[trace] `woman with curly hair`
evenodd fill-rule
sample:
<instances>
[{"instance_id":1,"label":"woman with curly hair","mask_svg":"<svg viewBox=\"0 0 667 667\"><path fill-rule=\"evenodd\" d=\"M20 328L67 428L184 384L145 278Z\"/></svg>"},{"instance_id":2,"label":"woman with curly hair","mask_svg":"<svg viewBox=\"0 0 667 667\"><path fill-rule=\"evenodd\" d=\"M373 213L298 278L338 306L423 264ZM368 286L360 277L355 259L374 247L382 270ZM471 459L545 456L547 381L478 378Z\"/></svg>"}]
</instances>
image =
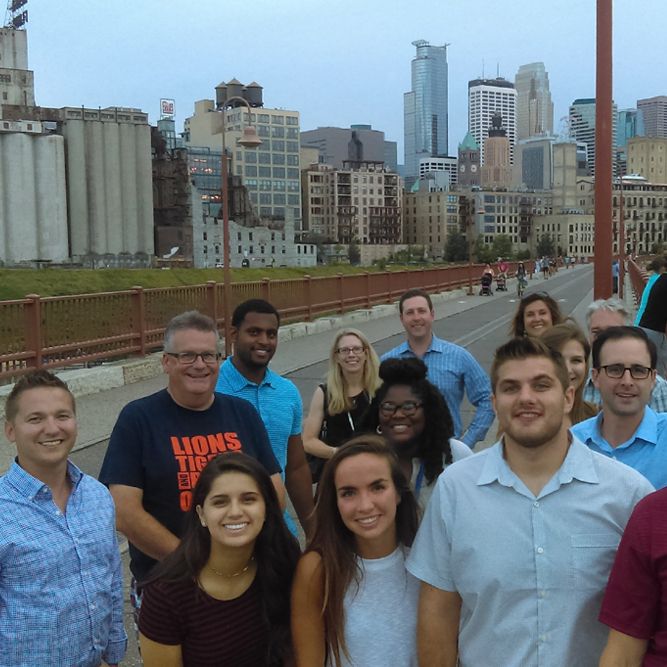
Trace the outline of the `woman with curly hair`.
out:
<instances>
[{"instance_id":1,"label":"woman with curly hair","mask_svg":"<svg viewBox=\"0 0 667 667\"><path fill-rule=\"evenodd\" d=\"M417 530L418 512L416 503L394 453L380 436L367 434L355 438L338 448L323 469L315 511L315 532L306 552L299 561L292 591L292 634L297 667L386 667L390 665L417 667L416 632L419 583L405 568L405 560Z\"/></svg>"},{"instance_id":2,"label":"woman with curly hair","mask_svg":"<svg viewBox=\"0 0 667 667\"><path fill-rule=\"evenodd\" d=\"M596 415L598 411L596 406L583 399L583 391L590 367L590 345L585 335L575 322L571 320L567 320L563 323L555 326L545 332L541 339L549 348L558 352L563 356L568 372L571 386L575 389L574 404L569 416L573 425Z\"/></svg>"},{"instance_id":3,"label":"woman with curly hair","mask_svg":"<svg viewBox=\"0 0 667 667\"><path fill-rule=\"evenodd\" d=\"M211 667L223 664L238 667L279 667L293 664L289 627L289 598L292 579L300 553L299 545L285 525L277 496L268 474L258 462L243 453L225 453L211 460L202 471L193 493L191 508L187 516L185 534L178 548L157 565L144 589L139 620L140 643L144 667Z\"/></svg>"},{"instance_id":4,"label":"woman with curly hair","mask_svg":"<svg viewBox=\"0 0 667 667\"><path fill-rule=\"evenodd\" d=\"M513 337L519 337L527 335L535 337L539 337L552 326L562 323L564 319L557 302L545 292L535 292L524 296L520 302L510 327L510 332Z\"/></svg>"},{"instance_id":5,"label":"woman with curly hair","mask_svg":"<svg viewBox=\"0 0 667 667\"><path fill-rule=\"evenodd\" d=\"M333 454L337 446L359 432L361 419L380 384L378 373L379 360L373 348L362 332L346 327L337 333L330 351L326 381L315 389L303 430L303 444L308 457L314 482L318 481L324 464Z\"/></svg>"},{"instance_id":6,"label":"woman with curly hair","mask_svg":"<svg viewBox=\"0 0 667 667\"><path fill-rule=\"evenodd\" d=\"M368 412L364 427L381 433L396 453L402 468L421 507L425 509L437 478L447 465L472 454L470 448L462 442L453 438L454 429L451 414L440 391L426 379L427 369L423 362L416 358L389 358L380 364L380 377L383 381Z\"/></svg>"}]
</instances>

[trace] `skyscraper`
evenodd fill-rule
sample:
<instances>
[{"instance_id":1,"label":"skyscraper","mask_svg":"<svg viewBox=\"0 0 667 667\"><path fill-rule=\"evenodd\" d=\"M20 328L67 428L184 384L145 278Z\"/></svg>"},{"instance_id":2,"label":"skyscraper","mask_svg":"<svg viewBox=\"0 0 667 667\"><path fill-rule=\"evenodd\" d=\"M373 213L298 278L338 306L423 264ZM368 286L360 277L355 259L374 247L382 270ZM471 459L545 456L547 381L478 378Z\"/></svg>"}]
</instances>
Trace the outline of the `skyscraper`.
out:
<instances>
[{"instance_id":1,"label":"skyscraper","mask_svg":"<svg viewBox=\"0 0 667 667\"><path fill-rule=\"evenodd\" d=\"M537 62L520 66L515 78L515 85L517 93L517 136L519 140L539 135L551 135L553 131L553 104L549 87L549 79L543 62Z\"/></svg>"},{"instance_id":2,"label":"skyscraper","mask_svg":"<svg viewBox=\"0 0 667 667\"><path fill-rule=\"evenodd\" d=\"M667 96L659 96L638 100L637 104L637 108L643 112L646 137L654 137L663 138L667 137Z\"/></svg>"},{"instance_id":3,"label":"skyscraper","mask_svg":"<svg viewBox=\"0 0 667 667\"><path fill-rule=\"evenodd\" d=\"M468 82L468 130L481 148L481 164L484 165L484 141L488 136L488 131L492 124L492 119L495 114L500 114L510 145L510 152L513 162L513 151L516 140L516 106L517 92L513 84L502 77L498 77L494 79L477 79Z\"/></svg>"},{"instance_id":4,"label":"skyscraper","mask_svg":"<svg viewBox=\"0 0 667 667\"><path fill-rule=\"evenodd\" d=\"M569 109L569 114L570 136L578 142L585 142L587 147L587 160L588 172L593 177L595 173L595 139L596 117L596 102L594 98L581 98L574 100ZM616 146L616 131L618 116L616 104L612 104L612 135L613 147L614 153Z\"/></svg>"},{"instance_id":5,"label":"skyscraper","mask_svg":"<svg viewBox=\"0 0 667 667\"><path fill-rule=\"evenodd\" d=\"M404 149L406 184L418 177L419 160L424 157L447 156L448 152L448 81L447 44L440 46L432 46L426 40L418 40L411 43L416 47L416 55L411 64L411 73L412 91L404 93Z\"/></svg>"}]
</instances>

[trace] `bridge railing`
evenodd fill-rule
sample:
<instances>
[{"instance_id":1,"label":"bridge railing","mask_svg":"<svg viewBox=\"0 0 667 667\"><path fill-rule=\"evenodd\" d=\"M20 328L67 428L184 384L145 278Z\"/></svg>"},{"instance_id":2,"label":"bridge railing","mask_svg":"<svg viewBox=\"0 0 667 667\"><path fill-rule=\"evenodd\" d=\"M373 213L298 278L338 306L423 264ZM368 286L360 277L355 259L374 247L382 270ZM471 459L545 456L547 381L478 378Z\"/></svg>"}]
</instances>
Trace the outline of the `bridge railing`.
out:
<instances>
[{"instance_id":1,"label":"bridge railing","mask_svg":"<svg viewBox=\"0 0 667 667\"><path fill-rule=\"evenodd\" d=\"M224 284L210 281L201 285L146 289L138 287L123 291L67 296L47 297L31 294L22 299L0 302L0 381L6 381L36 367L53 369L144 354L161 348L165 326L172 317L184 311L196 309L214 318L220 330L224 329ZM279 280L266 280L232 283L230 313L240 303L251 298L263 298L275 304L284 322L307 321L325 314L335 314L395 301L406 290L417 287L433 293L468 285L469 266L462 265L405 271L354 274ZM473 284L477 288L483 265L472 265ZM517 264L511 262L511 273Z\"/></svg>"}]
</instances>

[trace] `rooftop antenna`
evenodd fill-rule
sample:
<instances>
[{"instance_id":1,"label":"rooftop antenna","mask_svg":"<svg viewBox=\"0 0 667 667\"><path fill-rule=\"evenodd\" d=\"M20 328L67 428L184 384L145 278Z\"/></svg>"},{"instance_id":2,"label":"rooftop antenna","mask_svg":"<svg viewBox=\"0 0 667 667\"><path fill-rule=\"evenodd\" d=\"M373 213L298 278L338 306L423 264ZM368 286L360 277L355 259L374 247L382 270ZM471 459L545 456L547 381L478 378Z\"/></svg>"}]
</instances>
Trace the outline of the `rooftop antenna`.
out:
<instances>
[{"instance_id":1,"label":"rooftop antenna","mask_svg":"<svg viewBox=\"0 0 667 667\"><path fill-rule=\"evenodd\" d=\"M28 21L28 12L25 8L28 0L8 0L6 13L5 28L17 30L24 26Z\"/></svg>"},{"instance_id":2,"label":"rooftop antenna","mask_svg":"<svg viewBox=\"0 0 667 667\"><path fill-rule=\"evenodd\" d=\"M497 78L500 78L499 69L499 62L497 62Z\"/></svg>"},{"instance_id":3,"label":"rooftop antenna","mask_svg":"<svg viewBox=\"0 0 667 667\"><path fill-rule=\"evenodd\" d=\"M482 77L480 78L484 79L485 77L485 62L483 58L482 63Z\"/></svg>"}]
</instances>

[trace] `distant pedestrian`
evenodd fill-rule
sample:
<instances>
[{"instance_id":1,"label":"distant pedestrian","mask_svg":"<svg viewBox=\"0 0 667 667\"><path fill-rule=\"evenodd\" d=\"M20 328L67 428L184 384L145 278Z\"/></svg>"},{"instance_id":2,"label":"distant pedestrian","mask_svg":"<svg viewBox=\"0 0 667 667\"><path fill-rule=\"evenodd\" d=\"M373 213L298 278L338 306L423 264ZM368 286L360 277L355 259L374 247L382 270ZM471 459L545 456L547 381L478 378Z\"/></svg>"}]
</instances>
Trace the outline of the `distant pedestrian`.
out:
<instances>
[{"instance_id":1,"label":"distant pedestrian","mask_svg":"<svg viewBox=\"0 0 667 667\"><path fill-rule=\"evenodd\" d=\"M76 440L77 432L74 398L64 382L44 369L27 373L18 380L7 398L5 432L7 439L17 447L17 457L0 482L0 665L8 667L64 666L94 667L120 664L126 649L127 639L123 623L123 589L121 561L115 530L114 503L107 489L93 478L81 472L68 458Z\"/></svg>"}]
</instances>

